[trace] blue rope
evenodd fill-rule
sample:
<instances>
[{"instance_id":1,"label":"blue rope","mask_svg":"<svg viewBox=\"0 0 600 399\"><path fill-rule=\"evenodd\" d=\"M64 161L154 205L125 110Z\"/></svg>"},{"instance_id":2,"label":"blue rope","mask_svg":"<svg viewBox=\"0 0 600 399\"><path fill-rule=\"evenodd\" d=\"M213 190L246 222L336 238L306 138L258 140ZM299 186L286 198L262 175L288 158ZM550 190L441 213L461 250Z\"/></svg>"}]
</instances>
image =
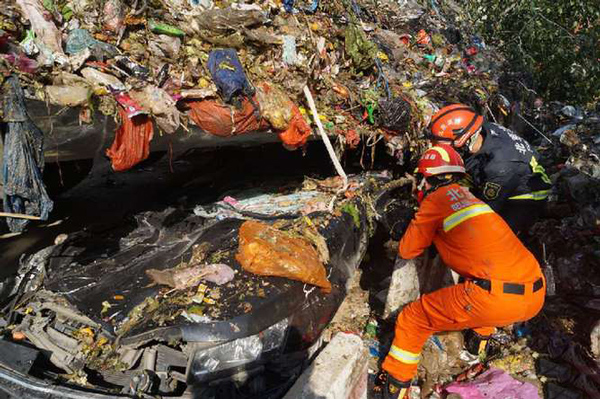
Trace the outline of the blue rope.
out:
<instances>
[{"instance_id":1,"label":"blue rope","mask_svg":"<svg viewBox=\"0 0 600 399\"><path fill-rule=\"evenodd\" d=\"M383 67L379 58L376 57L375 60L376 65L378 69L378 74L376 86L378 89L380 88L382 81L389 101L392 97L391 91L389 87L389 83L388 80L383 71Z\"/></svg>"}]
</instances>

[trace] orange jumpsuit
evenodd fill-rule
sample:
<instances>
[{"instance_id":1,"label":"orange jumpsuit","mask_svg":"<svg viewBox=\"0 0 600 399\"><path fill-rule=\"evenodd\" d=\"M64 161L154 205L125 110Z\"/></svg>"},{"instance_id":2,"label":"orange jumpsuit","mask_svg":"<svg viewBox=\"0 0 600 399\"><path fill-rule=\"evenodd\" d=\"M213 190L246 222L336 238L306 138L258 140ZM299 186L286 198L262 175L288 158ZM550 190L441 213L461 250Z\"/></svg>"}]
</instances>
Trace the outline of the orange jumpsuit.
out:
<instances>
[{"instance_id":1,"label":"orange jumpsuit","mask_svg":"<svg viewBox=\"0 0 600 399\"><path fill-rule=\"evenodd\" d=\"M496 327L530 319L538 313L543 306L545 295L542 272L536 259L523 245L500 216L486 204L472 195L467 188L455 183L438 188L424 199L419 209L400 242L399 253L402 258L411 259L418 256L433 242L445 264L465 278L465 282L424 295L404 308L397 319L393 344L383 364L383 369L399 381L410 381L416 373L422 347L431 334L438 332L471 329L483 336L490 336ZM524 293L505 293L505 283L523 284ZM485 279L491 281L490 291L482 288L470 279Z\"/></svg>"}]
</instances>

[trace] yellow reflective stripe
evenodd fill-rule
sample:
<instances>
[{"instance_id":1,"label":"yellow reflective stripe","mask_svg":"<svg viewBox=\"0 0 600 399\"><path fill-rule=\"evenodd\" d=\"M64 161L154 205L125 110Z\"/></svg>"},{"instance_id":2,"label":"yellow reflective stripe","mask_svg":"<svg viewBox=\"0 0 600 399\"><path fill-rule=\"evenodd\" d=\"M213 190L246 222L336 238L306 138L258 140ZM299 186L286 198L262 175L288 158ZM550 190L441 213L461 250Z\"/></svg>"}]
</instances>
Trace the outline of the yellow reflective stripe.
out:
<instances>
[{"instance_id":1,"label":"yellow reflective stripe","mask_svg":"<svg viewBox=\"0 0 600 399\"><path fill-rule=\"evenodd\" d=\"M403 363L408 364L419 364L420 354L414 353L407 351L401 349L393 345L392 345L388 354L395 359Z\"/></svg>"},{"instance_id":2,"label":"yellow reflective stripe","mask_svg":"<svg viewBox=\"0 0 600 399\"><path fill-rule=\"evenodd\" d=\"M518 200L523 199L542 200L546 199L549 195L551 190L540 190L542 191L538 191L526 194L519 195L511 197L508 199Z\"/></svg>"},{"instance_id":3,"label":"yellow reflective stripe","mask_svg":"<svg viewBox=\"0 0 600 399\"><path fill-rule=\"evenodd\" d=\"M445 148L435 146L431 148L431 149L437 152L438 152L444 161L449 162L450 162L450 157L448 153Z\"/></svg>"},{"instance_id":4,"label":"yellow reflective stripe","mask_svg":"<svg viewBox=\"0 0 600 399\"><path fill-rule=\"evenodd\" d=\"M488 205L484 204L476 204L456 212L449 216L445 218L443 224L443 228L444 232L447 232L455 227L461 223L471 218L481 215L489 213L493 213L493 211Z\"/></svg>"},{"instance_id":5,"label":"yellow reflective stripe","mask_svg":"<svg viewBox=\"0 0 600 399\"><path fill-rule=\"evenodd\" d=\"M547 175L543 166L539 165L535 157L532 157L530 161L530 165L534 173L540 174L543 181L548 184L552 184L550 179Z\"/></svg>"}]
</instances>

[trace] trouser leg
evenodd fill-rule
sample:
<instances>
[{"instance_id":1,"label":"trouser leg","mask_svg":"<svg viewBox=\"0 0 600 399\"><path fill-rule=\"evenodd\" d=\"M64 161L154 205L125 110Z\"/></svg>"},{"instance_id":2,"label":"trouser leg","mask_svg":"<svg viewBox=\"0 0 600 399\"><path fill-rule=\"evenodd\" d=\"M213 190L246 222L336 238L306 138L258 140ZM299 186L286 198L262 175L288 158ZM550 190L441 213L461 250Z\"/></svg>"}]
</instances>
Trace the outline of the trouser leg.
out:
<instances>
[{"instance_id":1,"label":"trouser leg","mask_svg":"<svg viewBox=\"0 0 600 399\"><path fill-rule=\"evenodd\" d=\"M395 329L395 336L389 353L383 363L383 369L400 381L410 381L416 373L422 348L424 344L431 334L441 331L460 330L462 326L470 317L465 314L464 307L468 304L464 295L464 284L454 285L423 296L418 300L406 306L398 317Z\"/></svg>"}]
</instances>

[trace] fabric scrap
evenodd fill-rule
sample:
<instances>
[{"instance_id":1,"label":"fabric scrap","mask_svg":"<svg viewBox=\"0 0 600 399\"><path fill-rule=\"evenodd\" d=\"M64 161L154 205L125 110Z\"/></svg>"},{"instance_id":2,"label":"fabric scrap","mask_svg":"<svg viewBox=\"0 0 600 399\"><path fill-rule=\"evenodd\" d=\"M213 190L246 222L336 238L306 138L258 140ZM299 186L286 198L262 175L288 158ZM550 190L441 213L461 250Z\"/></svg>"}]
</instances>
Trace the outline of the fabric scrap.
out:
<instances>
[{"instance_id":1,"label":"fabric scrap","mask_svg":"<svg viewBox=\"0 0 600 399\"><path fill-rule=\"evenodd\" d=\"M3 159L4 211L8 213L17 213L40 216L41 220L46 220L53 208L53 203L48 195L43 181L44 157L44 134L33 122L27 112L24 93L17 76L11 76L5 82L3 88L3 128L4 152ZM13 232L23 231L29 221L25 219L7 218L8 227Z\"/></svg>"},{"instance_id":2,"label":"fabric scrap","mask_svg":"<svg viewBox=\"0 0 600 399\"><path fill-rule=\"evenodd\" d=\"M241 63L237 55L236 50L232 49L211 50L208 61L208 67L214 82L218 88L226 103L231 103L235 96L254 96L254 89L249 82L247 78Z\"/></svg>"}]
</instances>

